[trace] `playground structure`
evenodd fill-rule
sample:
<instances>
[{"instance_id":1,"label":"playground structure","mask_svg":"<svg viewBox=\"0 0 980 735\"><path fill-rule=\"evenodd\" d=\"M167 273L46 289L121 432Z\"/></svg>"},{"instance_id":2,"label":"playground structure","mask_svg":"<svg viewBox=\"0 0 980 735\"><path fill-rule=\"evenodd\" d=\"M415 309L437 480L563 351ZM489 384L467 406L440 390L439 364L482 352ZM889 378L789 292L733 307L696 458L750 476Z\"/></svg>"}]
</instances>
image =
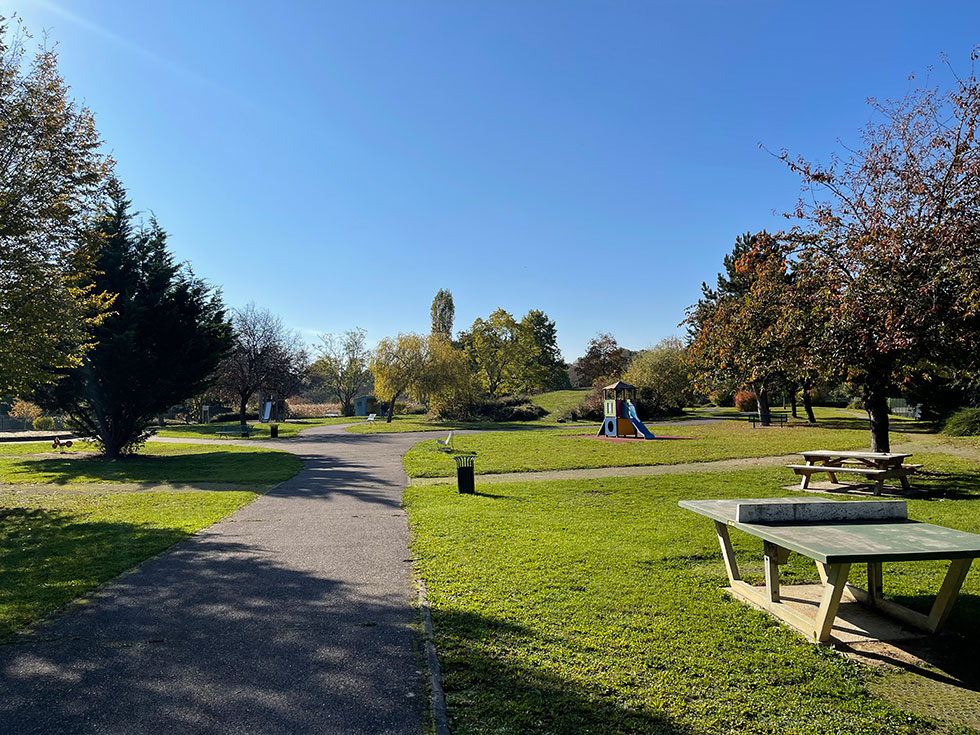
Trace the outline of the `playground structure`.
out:
<instances>
[{"instance_id":1,"label":"playground structure","mask_svg":"<svg viewBox=\"0 0 980 735\"><path fill-rule=\"evenodd\" d=\"M621 437L630 437L637 438L641 436L645 439L655 439L654 435L639 419L635 409L636 387L622 381L619 381L603 388L604 420L596 436Z\"/></svg>"}]
</instances>

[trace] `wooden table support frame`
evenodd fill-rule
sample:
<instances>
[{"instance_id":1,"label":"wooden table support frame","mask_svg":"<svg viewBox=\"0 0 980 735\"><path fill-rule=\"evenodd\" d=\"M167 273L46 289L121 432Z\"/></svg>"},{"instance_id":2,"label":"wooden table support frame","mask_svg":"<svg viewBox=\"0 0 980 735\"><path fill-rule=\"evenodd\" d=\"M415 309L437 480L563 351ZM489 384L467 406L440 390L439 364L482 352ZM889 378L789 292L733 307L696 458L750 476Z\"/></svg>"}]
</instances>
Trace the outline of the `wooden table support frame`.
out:
<instances>
[{"instance_id":1,"label":"wooden table support frame","mask_svg":"<svg viewBox=\"0 0 980 735\"><path fill-rule=\"evenodd\" d=\"M972 559L953 559L929 615L925 615L882 598L882 562L868 562L868 590L847 583L852 563L827 564L817 561L816 565L824 589L816 615L809 617L798 612L782 602L780 597L779 566L787 564L789 550L769 541L764 541L765 588L751 586L742 580L730 538L728 524L715 520L714 524L729 581L732 594L760 606L785 622L803 632L814 641L823 643L830 639L835 618L842 598L846 594L852 599L872 606L881 612L905 623L932 633L938 632L944 625L971 565Z\"/></svg>"}]
</instances>

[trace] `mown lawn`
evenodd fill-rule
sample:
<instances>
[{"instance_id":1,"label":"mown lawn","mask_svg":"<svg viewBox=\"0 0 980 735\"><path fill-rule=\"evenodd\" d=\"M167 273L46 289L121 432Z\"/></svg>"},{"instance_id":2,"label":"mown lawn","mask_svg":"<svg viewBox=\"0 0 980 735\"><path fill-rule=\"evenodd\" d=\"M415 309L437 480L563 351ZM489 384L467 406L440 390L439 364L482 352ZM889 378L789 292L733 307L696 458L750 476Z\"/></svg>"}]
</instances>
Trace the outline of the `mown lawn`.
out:
<instances>
[{"instance_id":1,"label":"mown lawn","mask_svg":"<svg viewBox=\"0 0 980 735\"><path fill-rule=\"evenodd\" d=\"M216 492L74 493L25 493L9 489L0 490L0 639L30 623L140 562L218 520L251 501L257 494L245 491Z\"/></svg>"},{"instance_id":2,"label":"mown lawn","mask_svg":"<svg viewBox=\"0 0 980 735\"><path fill-rule=\"evenodd\" d=\"M0 452L0 484L39 483L105 483L150 482L174 484L212 483L235 484L250 486L276 484L296 474L302 468L302 460L292 454L256 447L223 446L148 442L138 454L111 461L89 454L85 443L77 442L71 450L62 454L53 452L49 444L37 443L19 445L16 452Z\"/></svg>"},{"instance_id":3,"label":"mown lawn","mask_svg":"<svg viewBox=\"0 0 980 735\"><path fill-rule=\"evenodd\" d=\"M516 430L542 426L546 427L579 426L579 424L559 424L543 418L538 420L527 422L454 421L429 421L423 415L412 415L408 416L396 416L389 425L381 416L375 421L356 424L347 428L346 431L352 433L395 433L424 431L429 432L446 432L467 429L491 431L498 430ZM579 430L585 430L585 427L599 424L581 424Z\"/></svg>"},{"instance_id":4,"label":"mown lawn","mask_svg":"<svg viewBox=\"0 0 980 735\"><path fill-rule=\"evenodd\" d=\"M681 436L687 438L616 443L595 439L591 435L579 436L582 428L572 427L556 431L545 430L517 431L458 436L454 438L454 448L458 453L474 452L479 455L475 465L477 474L620 466L674 464L736 458L780 455L818 448L842 450L866 447L869 443L868 431L862 428L839 428L799 426L781 428L753 429L749 423L725 421L709 424L652 428L659 435ZM416 445L405 456L406 473L413 477L441 477L454 475L455 467L451 457L430 440ZM906 440L903 434L892 434L892 442L896 444Z\"/></svg>"},{"instance_id":5,"label":"mown lawn","mask_svg":"<svg viewBox=\"0 0 980 735\"><path fill-rule=\"evenodd\" d=\"M240 422L227 422L223 423L177 425L172 425L167 428L161 428L156 431L156 435L163 437L188 438L213 438L220 431L236 431L240 426ZM336 425L353 423L362 419L355 417L332 417L326 418L283 422L278 424L278 438L291 438L297 436L301 430L317 426ZM270 424L250 421L248 423L251 428L251 438L270 439Z\"/></svg>"},{"instance_id":6,"label":"mown lawn","mask_svg":"<svg viewBox=\"0 0 980 735\"><path fill-rule=\"evenodd\" d=\"M409 487L405 497L413 534L413 556L428 587L453 733L787 733L894 734L931 732L931 725L869 694L868 681L876 673L825 648L812 645L768 616L731 599L722 591L726 578L711 522L676 506L679 499L784 496L785 470L769 469L728 473L493 485L486 493L466 497L445 486ZM934 491L929 499L909 501L911 517L980 533L980 470L974 462L941 455L922 455L928 473L915 482ZM930 602L945 569L939 563L888 565L884 594L922 608ZM974 622L980 611L980 571L971 571L950 625L966 634L973 650L980 637ZM762 579L761 548L756 540L736 532L732 537L745 573ZM794 554L786 571L786 582L816 581L813 563ZM962 677L977 684L977 656L966 656Z\"/></svg>"},{"instance_id":7,"label":"mown lawn","mask_svg":"<svg viewBox=\"0 0 980 735\"><path fill-rule=\"evenodd\" d=\"M551 414L559 414L564 411L579 406L591 392L591 388L581 388L579 389L574 389L554 391L535 395L531 397L532 403L541 407Z\"/></svg>"}]
</instances>

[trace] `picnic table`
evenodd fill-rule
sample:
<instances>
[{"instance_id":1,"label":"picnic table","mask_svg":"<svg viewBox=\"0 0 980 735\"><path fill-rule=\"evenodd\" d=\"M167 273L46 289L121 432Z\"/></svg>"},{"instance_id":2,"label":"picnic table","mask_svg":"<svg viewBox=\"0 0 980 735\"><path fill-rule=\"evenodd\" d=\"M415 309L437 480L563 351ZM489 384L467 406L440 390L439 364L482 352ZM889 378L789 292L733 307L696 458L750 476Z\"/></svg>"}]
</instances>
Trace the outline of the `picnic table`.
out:
<instances>
[{"instance_id":1,"label":"picnic table","mask_svg":"<svg viewBox=\"0 0 980 735\"><path fill-rule=\"evenodd\" d=\"M805 465L786 465L797 474L802 476L800 489L808 489L812 474L827 472L831 481L837 483L837 474L859 474L874 482L874 495L880 495L883 488L884 479L898 478L905 490L912 491L908 477L922 465L905 464L905 460L913 455L906 453L889 453L858 451L813 450L800 453L806 461Z\"/></svg>"},{"instance_id":2,"label":"picnic table","mask_svg":"<svg viewBox=\"0 0 980 735\"><path fill-rule=\"evenodd\" d=\"M797 498L770 499L700 500L679 501L681 507L713 519L733 596L755 603L818 642L829 641L842 594L913 626L934 634L943 628L973 559L980 556L980 535L907 519L905 500L844 501ZM928 616L882 598L882 563L922 560L952 560ZM807 616L781 602L778 566L785 564L791 551L815 560L822 585L821 599L815 616ZM757 588L742 581L729 536L729 526L763 539L765 588ZM867 564L868 590L852 585L847 582L852 564Z\"/></svg>"}]
</instances>

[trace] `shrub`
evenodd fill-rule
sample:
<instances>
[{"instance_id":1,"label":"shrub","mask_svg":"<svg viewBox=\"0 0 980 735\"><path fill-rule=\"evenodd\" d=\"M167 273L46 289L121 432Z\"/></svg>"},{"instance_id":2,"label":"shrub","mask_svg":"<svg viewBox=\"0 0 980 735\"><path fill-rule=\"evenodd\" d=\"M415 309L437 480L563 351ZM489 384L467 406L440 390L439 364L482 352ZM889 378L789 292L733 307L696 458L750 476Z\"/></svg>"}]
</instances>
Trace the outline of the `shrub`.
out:
<instances>
[{"instance_id":1,"label":"shrub","mask_svg":"<svg viewBox=\"0 0 980 735\"><path fill-rule=\"evenodd\" d=\"M980 435L980 408L975 407L961 409L950 416L943 428L943 433L955 436L973 436Z\"/></svg>"},{"instance_id":2,"label":"shrub","mask_svg":"<svg viewBox=\"0 0 980 735\"><path fill-rule=\"evenodd\" d=\"M33 427L37 430L49 430L53 429L55 423L53 417L39 416L33 420Z\"/></svg>"},{"instance_id":3,"label":"shrub","mask_svg":"<svg viewBox=\"0 0 980 735\"><path fill-rule=\"evenodd\" d=\"M42 415L42 409L38 406L32 403L20 399L16 399L13 404L8 413L10 417L24 422L30 425Z\"/></svg>"},{"instance_id":4,"label":"shrub","mask_svg":"<svg viewBox=\"0 0 980 735\"><path fill-rule=\"evenodd\" d=\"M211 423L222 423L240 421L240 413L236 412L231 412L227 413L221 413L211 418ZM258 420L260 415L256 412L246 412L246 420Z\"/></svg>"},{"instance_id":5,"label":"shrub","mask_svg":"<svg viewBox=\"0 0 980 735\"><path fill-rule=\"evenodd\" d=\"M542 417L548 413L545 409L531 402L527 396L504 396L497 398L489 398L475 403L472 409L472 418L498 422L521 421L529 421Z\"/></svg>"},{"instance_id":6,"label":"shrub","mask_svg":"<svg viewBox=\"0 0 980 735\"><path fill-rule=\"evenodd\" d=\"M753 391L739 390L734 397L734 403L737 410L743 412L752 412L758 409L757 397Z\"/></svg>"},{"instance_id":7,"label":"shrub","mask_svg":"<svg viewBox=\"0 0 980 735\"><path fill-rule=\"evenodd\" d=\"M289 400L287 403L289 416L299 418L317 418L326 416L329 412L340 412L340 403L307 403L297 400Z\"/></svg>"},{"instance_id":8,"label":"shrub","mask_svg":"<svg viewBox=\"0 0 980 735\"><path fill-rule=\"evenodd\" d=\"M428 408L424 405L420 403L413 403L408 404L404 410L405 415L423 415L428 413Z\"/></svg>"},{"instance_id":9,"label":"shrub","mask_svg":"<svg viewBox=\"0 0 980 735\"><path fill-rule=\"evenodd\" d=\"M847 404L847 409L866 410L863 399L859 397L855 397L851 402Z\"/></svg>"},{"instance_id":10,"label":"shrub","mask_svg":"<svg viewBox=\"0 0 980 735\"><path fill-rule=\"evenodd\" d=\"M728 388L717 388L709 395L709 399L712 404L718 407L730 407L734 406L734 392Z\"/></svg>"}]
</instances>

